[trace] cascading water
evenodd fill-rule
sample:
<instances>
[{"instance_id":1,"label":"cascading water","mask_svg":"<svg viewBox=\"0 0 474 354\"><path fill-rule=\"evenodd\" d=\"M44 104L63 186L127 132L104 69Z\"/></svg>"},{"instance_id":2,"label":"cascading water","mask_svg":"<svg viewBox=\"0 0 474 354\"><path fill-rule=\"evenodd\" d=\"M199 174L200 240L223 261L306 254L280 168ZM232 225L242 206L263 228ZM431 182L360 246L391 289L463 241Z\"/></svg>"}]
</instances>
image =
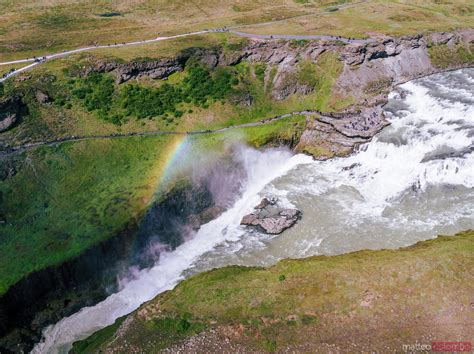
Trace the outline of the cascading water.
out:
<instances>
[{"instance_id":1,"label":"cascading water","mask_svg":"<svg viewBox=\"0 0 474 354\"><path fill-rule=\"evenodd\" d=\"M336 254L366 248L381 248L405 246L441 233L449 234L474 227L474 69L464 70L436 75L405 84L391 94L386 113L392 124L369 143L349 157L319 162L302 155L291 156L288 152L277 150L262 152L244 148L238 155L247 172L247 179L243 186L241 196L232 207L216 219L205 225L191 238L172 252L161 254L159 261L153 268L139 272L123 286L122 290L93 307L86 308L44 330L44 340L35 347L35 353L67 352L72 343L113 322L117 318L130 312L162 291L172 288L178 281L196 272L228 264L269 265L284 257L300 257L318 254ZM241 219L265 195L277 196L282 203L295 206L303 210L303 218L291 229L278 236L268 236L239 225Z\"/></svg>"},{"instance_id":2,"label":"cascading water","mask_svg":"<svg viewBox=\"0 0 474 354\"><path fill-rule=\"evenodd\" d=\"M151 299L158 294L175 286L179 280L183 279L183 271L190 269L200 256L210 251L218 245L226 241L236 241L241 234L239 224L241 219L258 201L258 193L269 183L276 178L287 173L291 169L301 163L308 163L312 161L308 156L300 155L292 156L291 152L284 150L270 150L262 152L243 147L236 153L236 157L247 172L247 178L242 188L242 194L232 207L216 219L201 227L199 231L187 241L172 252L160 254L159 262L152 268L136 272L134 278L123 284L121 291L110 296L102 302L92 307L88 307L69 317L65 318L56 324L45 329L43 333L44 340L33 348L33 353L67 353L74 341L86 337L95 331L111 324L119 317L129 313L138 307L142 303Z\"/></svg>"},{"instance_id":3,"label":"cascading water","mask_svg":"<svg viewBox=\"0 0 474 354\"><path fill-rule=\"evenodd\" d=\"M404 84L391 94L385 113L392 123L368 144L361 147L358 152L348 157L301 165L271 183L260 194L273 196L304 211L302 220L278 237L267 236L254 231L243 233L237 242L221 245L220 249L201 258L197 268L204 269L230 264L257 265L270 265L283 258L294 258L320 254L339 254L366 248L376 249L406 246L442 234L451 234L474 227L474 69L463 70L436 75Z\"/></svg>"}]
</instances>

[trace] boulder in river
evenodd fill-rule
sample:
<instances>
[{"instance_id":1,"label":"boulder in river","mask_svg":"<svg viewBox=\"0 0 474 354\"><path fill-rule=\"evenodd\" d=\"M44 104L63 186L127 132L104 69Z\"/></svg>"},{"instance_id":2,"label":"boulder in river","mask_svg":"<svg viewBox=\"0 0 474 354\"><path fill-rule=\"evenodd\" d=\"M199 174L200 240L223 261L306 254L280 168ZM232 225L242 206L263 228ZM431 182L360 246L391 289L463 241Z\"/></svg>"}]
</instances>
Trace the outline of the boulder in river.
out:
<instances>
[{"instance_id":1,"label":"boulder in river","mask_svg":"<svg viewBox=\"0 0 474 354\"><path fill-rule=\"evenodd\" d=\"M290 208L282 208L277 205L277 201L274 199L264 198L255 208L253 212L244 216L241 222L241 225L254 226L268 234L279 234L291 227L298 221L301 216L301 210Z\"/></svg>"}]
</instances>

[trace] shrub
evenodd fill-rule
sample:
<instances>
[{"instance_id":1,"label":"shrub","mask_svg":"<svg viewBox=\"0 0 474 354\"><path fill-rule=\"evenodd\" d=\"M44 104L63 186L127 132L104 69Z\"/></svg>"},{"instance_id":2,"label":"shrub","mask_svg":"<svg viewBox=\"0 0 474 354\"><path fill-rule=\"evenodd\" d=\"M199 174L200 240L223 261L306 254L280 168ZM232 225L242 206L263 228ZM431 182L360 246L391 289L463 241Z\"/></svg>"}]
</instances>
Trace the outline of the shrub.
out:
<instances>
[{"instance_id":1,"label":"shrub","mask_svg":"<svg viewBox=\"0 0 474 354\"><path fill-rule=\"evenodd\" d=\"M125 117L133 117L140 119L159 117L168 114L178 119L184 114L184 110L180 109L182 104L191 104L204 108L208 108L210 104L218 100L225 100L233 90L232 86L238 83L233 72L226 68L218 68L212 71L202 66L195 64L190 66L184 79L180 82L173 85L166 83L157 88L144 87L136 84L127 84L116 90L113 80L109 75L94 73L85 78L71 83L73 96L77 98L88 111L95 112L99 118L119 125L123 123ZM189 108L188 113L193 111Z\"/></svg>"}]
</instances>

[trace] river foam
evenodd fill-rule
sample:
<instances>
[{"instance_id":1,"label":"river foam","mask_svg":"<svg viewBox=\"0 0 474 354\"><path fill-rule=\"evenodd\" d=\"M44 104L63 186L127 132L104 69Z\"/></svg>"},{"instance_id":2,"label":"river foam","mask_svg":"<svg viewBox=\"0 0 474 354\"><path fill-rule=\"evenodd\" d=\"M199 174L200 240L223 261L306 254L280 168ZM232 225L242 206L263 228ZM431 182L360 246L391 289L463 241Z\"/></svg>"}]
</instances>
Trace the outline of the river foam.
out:
<instances>
[{"instance_id":1,"label":"river foam","mask_svg":"<svg viewBox=\"0 0 474 354\"><path fill-rule=\"evenodd\" d=\"M247 173L247 179L243 185L241 197L221 216L207 224L174 251L161 254L158 262L153 268L140 271L125 283L121 291L92 307L86 308L44 330L44 340L33 349L35 353L47 353L67 352L73 342L86 337L96 330L113 323L115 319L130 312L159 293L171 288L184 278L199 271L230 264L268 265L287 257L301 257L318 254L338 254L364 248L394 248L408 245L441 233L448 234L474 227L474 80L474 70L467 69L454 72L436 75L404 84L391 94L385 111L391 125L351 156L324 161L312 161L308 156L291 154L283 150L269 150L262 153L245 147L237 154ZM296 206L303 211L303 218L291 229L278 236L268 236L240 225L240 220L264 196L277 196L284 204Z\"/></svg>"}]
</instances>

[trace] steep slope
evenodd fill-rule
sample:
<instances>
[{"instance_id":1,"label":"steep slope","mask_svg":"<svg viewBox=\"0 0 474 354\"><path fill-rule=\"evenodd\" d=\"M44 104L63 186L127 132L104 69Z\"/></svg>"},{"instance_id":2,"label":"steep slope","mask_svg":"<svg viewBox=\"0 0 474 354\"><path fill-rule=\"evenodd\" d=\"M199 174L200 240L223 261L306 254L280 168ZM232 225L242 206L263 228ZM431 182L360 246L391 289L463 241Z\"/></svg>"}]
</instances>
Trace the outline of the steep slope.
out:
<instances>
[{"instance_id":1,"label":"steep slope","mask_svg":"<svg viewBox=\"0 0 474 354\"><path fill-rule=\"evenodd\" d=\"M125 318L119 319L113 326L103 329L86 340L76 343L73 352L79 353L104 352L153 352L165 349L169 352L252 352L256 351L275 352L318 352L405 351L416 343L428 345L437 340L470 342L474 339L472 327L472 309L474 246L474 231L467 231L453 236L445 236L398 250L363 251L332 257L320 256L296 260L284 260L269 268L228 267L203 273L182 282L175 289L162 294Z\"/></svg>"}]
</instances>

